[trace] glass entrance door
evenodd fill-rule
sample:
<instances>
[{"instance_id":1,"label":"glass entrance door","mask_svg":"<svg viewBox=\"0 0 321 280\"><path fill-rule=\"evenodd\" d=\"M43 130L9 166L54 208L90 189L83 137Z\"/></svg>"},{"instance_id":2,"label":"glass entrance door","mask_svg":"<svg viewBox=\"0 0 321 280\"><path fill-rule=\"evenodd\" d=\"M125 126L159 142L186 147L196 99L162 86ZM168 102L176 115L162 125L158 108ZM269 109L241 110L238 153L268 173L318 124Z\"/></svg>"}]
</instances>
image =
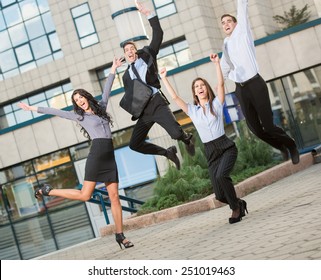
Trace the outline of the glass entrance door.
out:
<instances>
[{"instance_id":1,"label":"glass entrance door","mask_svg":"<svg viewBox=\"0 0 321 280\"><path fill-rule=\"evenodd\" d=\"M301 150L308 150L321 143L321 66L308 69L273 81L268 83L272 107L274 115L275 124L283 127L296 141Z\"/></svg>"}]
</instances>

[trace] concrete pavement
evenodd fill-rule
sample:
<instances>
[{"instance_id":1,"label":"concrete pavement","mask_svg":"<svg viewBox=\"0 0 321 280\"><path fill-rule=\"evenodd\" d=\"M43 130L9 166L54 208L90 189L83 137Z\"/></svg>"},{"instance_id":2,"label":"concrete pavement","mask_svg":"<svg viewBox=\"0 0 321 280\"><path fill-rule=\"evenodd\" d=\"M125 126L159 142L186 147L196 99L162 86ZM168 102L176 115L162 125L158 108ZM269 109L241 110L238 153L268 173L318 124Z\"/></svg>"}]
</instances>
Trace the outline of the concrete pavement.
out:
<instances>
[{"instance_id":1,"label":"concrete pavement","mask_svg":"<svg viewBox=\"0 0 321 280\"><path fill-rule=\"evenodd\" d=\"M247 201L249 213L241 222L232 225L227 222L231 212L228 206L218 205L213 198L207 198L197 203L207 205L209 209L202 207L196 208L197 202L193 202L189 207L183 206L181 211L174 209L165 210L160 213L149 214L149 222L143 224L143 217L132 218L125 222L125 234L136 246L125 250L120 250L113 235L109 234L112 226L106 227L102 237L36 258L38 259L55 260L171 260L258 260L262 259L281 260L321 260L321 252L321 164L313 164L313 158L311 154L302 155L300 164L295 166L288 162L282 164L241 184L236 186L237 193ZM190 207L194 211L187 211Z\"/></svg>"}]
</instances>

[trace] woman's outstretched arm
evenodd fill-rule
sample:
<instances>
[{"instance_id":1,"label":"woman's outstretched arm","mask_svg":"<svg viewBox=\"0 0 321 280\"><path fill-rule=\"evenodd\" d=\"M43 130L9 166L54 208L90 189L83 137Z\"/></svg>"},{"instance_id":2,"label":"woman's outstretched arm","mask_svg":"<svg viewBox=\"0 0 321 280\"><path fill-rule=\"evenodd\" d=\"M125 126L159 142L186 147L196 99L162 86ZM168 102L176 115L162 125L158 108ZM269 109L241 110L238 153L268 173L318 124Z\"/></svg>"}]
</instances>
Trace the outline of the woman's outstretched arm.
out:
<instances>
[{"instance_id":1,"label":"woman's outstretched arm","mask_svg":"<svg viewBox=\"0 0 321 280\"><path fill-rule=\"evenodd\" d=\"M160 72L160 75L165 86L171 97L178 106L186 113L187 113L188 108L187 104L176 92L171 85L167 77L167 72L166 68L162 68Z\"/></svg>"},{"instance_id":2,"label":"woman's outstretched arm","mask_svg":"<svg viewBox=\"0 0 321 280\"><path fill-rule=\"evenodd\" d=\"M224 80L221 67L220 64L220 62L218 54L214 53L213 53L211 54L210 55L210 60L214 63L216 67L217 83L217 95L222 105L225 101L225 93L224 84Z\"/></svg>"},{"instance_id":3,"label":"woman's outstretched arm","mask_svg":"<svg viewBox=\"0 0 321 280\"><path fill-rule=\"evenodd\" d=\"M17 106L26 111L34 111L42 114L46 114L58 116L62 118L68 119L70 120L77 121L79 116L80 115L78 115L71 111L67 111L53 108L47 107L40 107L32 106L22 102L19 102Z\"/></svg>"}]
</instances>

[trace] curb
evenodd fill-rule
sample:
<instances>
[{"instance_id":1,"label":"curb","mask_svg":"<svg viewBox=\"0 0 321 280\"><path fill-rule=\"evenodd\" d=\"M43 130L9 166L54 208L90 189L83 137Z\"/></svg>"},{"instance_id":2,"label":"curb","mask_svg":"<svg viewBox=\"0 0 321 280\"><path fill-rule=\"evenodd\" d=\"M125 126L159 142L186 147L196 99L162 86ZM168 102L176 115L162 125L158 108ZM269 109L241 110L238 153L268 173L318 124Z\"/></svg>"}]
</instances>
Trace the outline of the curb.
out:
<instances>
[{"instance_id":1,"label":"curb","mask_svg":"<svg viewBox=\"0 0 321 280\"><path fill-rule=\"evenodd\" d=\"M202 212L207 211L226 205L216 200L214 194L213 194L202 199L190 202L184 204L159 211L139 216L130 217L124 220L123 223L124 231L128 231L145 227L158 223ZM291 175L307 168L314 164L313 154L309 153L300 156L300 163L294 166L291 161L287 161L262 172L235 185L236 192L238 197L243 197L275 182L281 179ZM100 233L101 237L108 235L114 234L114 225L111 224L104 227L100 228Z\"/></svg>"}]
</instances>

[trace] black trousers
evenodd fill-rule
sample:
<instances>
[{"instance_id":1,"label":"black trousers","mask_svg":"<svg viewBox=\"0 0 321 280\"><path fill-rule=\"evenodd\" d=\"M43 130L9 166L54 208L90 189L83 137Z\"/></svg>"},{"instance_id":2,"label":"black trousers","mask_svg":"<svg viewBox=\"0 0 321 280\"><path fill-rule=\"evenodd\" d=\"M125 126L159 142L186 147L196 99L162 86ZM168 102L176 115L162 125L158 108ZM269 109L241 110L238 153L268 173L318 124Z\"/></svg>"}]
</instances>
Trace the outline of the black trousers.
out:
<instances>
[{"instance_id":1,"label":"black trousers","mask_svg":"<svg viewBox=\"0 0 321 280\"><path fill-rule=\"evenodd\" d=\"M182 129L169 107L168 102L160 93L156 93L149 102L144 111L142 115L138 120L134 128L129 145L132 150L145 154L166 155L166 149L157 145L150 143L145 141L148 133L152 126L156 123L163 127L171 137L172 139L185 141L188 144L187 135Z\"/></svg>"},{"instance_id":2,"label":"black trousers","mask_svg":"<svg viewBox=\"0 0 321 280\"><path fill-rule=\"evenodd\" d=\"M238 99L247 124L250 130L259 138L278 150L286 148L291 149L296 147L295 141L289 136L288 136L284 130L273 123L273 114L272 110L267 86L263 78L259 75L248 82L245 82L243 86L237 83L235 92Z\"/></svg>"},{"instance_id":3,"label":"black trousers","mask_svg":"<svg viewBox=\"0 0 321 280\"><path fill-rule=\"evenodd\" d=\"M225 135L224 135L208 143L204 143L205 149L205 154L208 162L208 166L210 178L215 195L217 200L218 200L229 205L232 210L236 210L239 206L238 200L235 190L230 174L235 164L237 157L238 152L235 143L231 140Z\"/></svg>"}]
</instances>

